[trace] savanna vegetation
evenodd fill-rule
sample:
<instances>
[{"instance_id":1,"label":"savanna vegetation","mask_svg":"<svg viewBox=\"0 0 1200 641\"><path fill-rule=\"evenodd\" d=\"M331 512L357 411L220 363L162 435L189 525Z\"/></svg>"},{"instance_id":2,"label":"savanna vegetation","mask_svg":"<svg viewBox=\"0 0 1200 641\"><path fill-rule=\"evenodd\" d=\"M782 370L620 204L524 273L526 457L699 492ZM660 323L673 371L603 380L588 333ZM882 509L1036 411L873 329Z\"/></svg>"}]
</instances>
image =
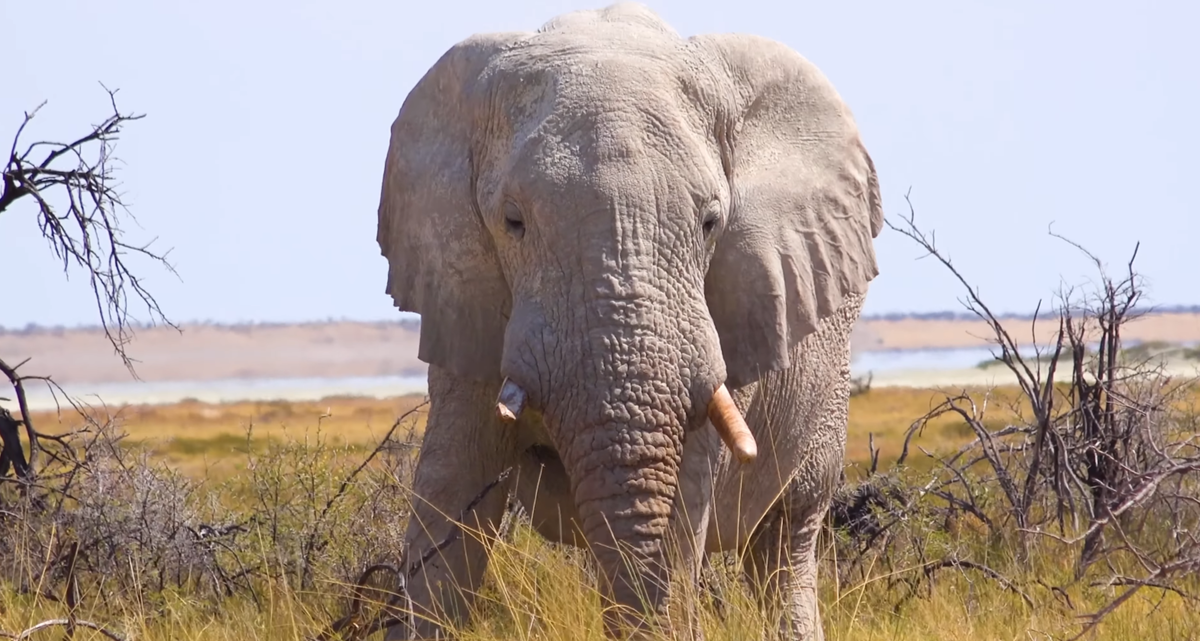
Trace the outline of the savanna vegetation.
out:
<instances>
[{"instance_id":1,"label":"savanna vegetation","mask_svg":"<svg viewBox=\"0 0 1200 641\"><path fill-rule=\"evenodd\" d=\"M381 612L393 576L387 568L370 577L367 589L354 587L364 570L379 563L399 567L401 534L407 509L406 486L423 421L422 399L331 398L317 403L180 404L125 408L112 414L91 408L30 416L39 433L71 435L72 449L53 439L42 439L38 479L25 486L10 472L2 489L5 580L0 589L0 630L18 633L41 622L78 617L128 639L309 639L350 613L355 592L363 593L362 622ZM1081 617L1100 610L1129 588L1111 582L1107 562L1077 578L1078 557L1058 534L1025 542L1030 552L1020 555L1021 536L1002 521L1007 507L986 471L978 469L977 509L954 505L964 491L939 487L951 479L942 464L976 439L976 426L996 433L1032 414L1017 387L959 390L953 405L969 412L987 410L978 421L947 410L917 424L904 465L895 465L914 419L944 407L945 393L906 388L871 389L852 398L846 484L822 546L822 606L829 639L1063 638L1080 632ZM479 622L466 639L602 639L599 599L590 586L587 560L575 550L549 545L524 527L518 515L497 546ZM1200 614L1185 590L1196 588L1194 578L1178 577L1181 587L1146 586L1107 615L1095 631L1096 639L1196 639ZM734 573L735 558L714 563L702 609L709 639L759 638L765 623ZM1179 388L1172 413L1181 428L1195 429L1200 385ZM1142 526L1167 539L1175 535L1169 515L1141 514ZM80 627L76 638L102 638Z\"/></svg>"},{"instance_id":2,"label":"savanna vegetation","mask_svg":"<svg viewBox=\"0 0 1200 641\"><path fill-rule=\"evenodd\" d=\"M1061 308L1059 336L1048 357L1022 360L1006 328L995 322L999 364L1010 368L1018 384L990 389L857 388L851 406L846 475L823 535L821 607L829 639L1197 638L1200 555L1200 384L1170 379L1156 363L1119 348L1119 329L1137 301L1136 279L1107 284L1094 308ZM193 402L112 410L78 406L0 425L5 435L0 588L0 628L18 636L63 626L80 638L259 639L366 638L388 624L402 624L402 567L438 552L401 550L412 467L423 427L423 398L331 398L312 403L263 402L216 405ZM505 528L491 536L496 548L474 625L462 632L465 639L602 639L600 603L586 554L546 543L525 526L521 506L513 505ZM680 600L696 599L708 639L770 638L770 626L738 578L736 555L725 555L707 568L701 594L680 590ZM1057 366L1074 368L1068 382L1047 384ZM485 536L464 526L457 536Z\"/></svg>"}]
</instances>

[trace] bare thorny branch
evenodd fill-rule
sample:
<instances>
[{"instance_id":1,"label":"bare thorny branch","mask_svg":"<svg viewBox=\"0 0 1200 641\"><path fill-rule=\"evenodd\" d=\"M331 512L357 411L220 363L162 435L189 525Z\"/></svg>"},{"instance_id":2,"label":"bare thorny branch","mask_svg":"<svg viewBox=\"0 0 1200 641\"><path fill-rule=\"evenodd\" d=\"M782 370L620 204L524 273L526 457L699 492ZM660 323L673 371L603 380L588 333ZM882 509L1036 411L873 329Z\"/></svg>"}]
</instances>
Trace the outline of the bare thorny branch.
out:
<instances>
[{"instance_id":1,"label":"bare thorny branch","mask_svg":"<svg viewBox=\"0 0 1200 641\"><path fill-rule=\"evenodd\" d=\"M40 434L34 427L26 396L25 382L29 380L43 381L50 385L52 391L56 390L57 385L50 377L40 376L24 376L17 371L30 360L28 358L12 367L0 358L0 372L8 381L15 393L22 419L16 419L5 408L0 408L0 478L6 477L11 466L19 480L26 484L32 483L36 480L41 438L54 441L69 450L70 446L62 436ZM29 453L27 459L16 428L23 425L29 445Z\"/></svg>"},{"instance_id":2,"label":"bare thorny branch","mask_svg":"<svg viewBox=\"0 0 1200 641\"><path fill-rule=\"evenodd\" d=\"M129 256L142 256L160 264L174 274L175 270L165 256L150 248L151 243L138 245L127 242L121 225L123 216L135 220L123 201L116 179L115 145L124 126L145 116L120 112L116 102L116 91L105 88L113 112L83 136L69 142L36 141L26 144L21 138L45 102L26 114L14 137L3 169L0 196L0 214L25 197L36 203L39 228L68 275L73 267L83 269L86 273L105 335L132 375L134 360L125 352L132 335L130 308L131 297L145 306L151 322L158 320L178 329L163 313L157 301L131 269Z\"/></svg>"},{"instance_id":3,"label":"bare thorny branch","mask_svg":"<svg viewBox=\"0 0 1200 641\"><path fill-rule=\"evenodd\" d=\"M68 629L68 634L73 636L74 628L79 627L88 628L113 641L124 641L124 637L94 622L71 618L53 619L41 622L17 634L8 633L0 631L0 637L15 639L21 641L32 637L35 632L54 627L64 627Z\"/></svg>"}]
</instances>

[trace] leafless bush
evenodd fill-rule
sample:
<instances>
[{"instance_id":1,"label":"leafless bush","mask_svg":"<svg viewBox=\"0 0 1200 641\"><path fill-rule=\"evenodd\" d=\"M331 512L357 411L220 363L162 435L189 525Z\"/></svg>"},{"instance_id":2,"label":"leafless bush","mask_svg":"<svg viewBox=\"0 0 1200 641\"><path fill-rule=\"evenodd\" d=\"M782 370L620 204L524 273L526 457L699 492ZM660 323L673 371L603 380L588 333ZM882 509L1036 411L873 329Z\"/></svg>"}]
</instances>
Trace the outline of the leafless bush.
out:
<instances>
[{"instance_id":1,"label":"leafless bush","mask_svg":"<svg viewBox=\"0 0 1200 641\"><path fill-rule=\"evenodd\" d=\"M15 463L0 474L0 579L20 590L62 602L54 586L63 585L73 613L80 593L127 597L123 601L154 605L167 590L211 597L242 595L263 605L260 594L267 583L280 580L302 594L349 590L365 568L398 563L408 509L408 492L417 445L414 428L423 405L399 417L377 446L368 451L330 444L317 429L316 437L293 442L263 444L248 431L244 454L250 475L216 484L194 480L154 460L153 453L128 444L114 419L97 420L94 408L77 407L80 427L63 435L37 433L29 419L0 414L0 432L15 433L23 423L41 448L37 463L14 464L25 457L20 441L3 456ZM23 397L24 379L16 376L13 387ZM219 597L206 600L219 608Z\"/></svg>"},{"instance_id":2,"label":"leafless bush","mask_svg":"<svg viewBox=\"0 0 1200 641\"><path fill-rule=\"evenodd\" d=\"M419 408L399 418L378 445L351 467L353 451L331 447L320 432L308 440L283 443L269 443L263 453L253 454L249 430L247 434L250 503L245 519L253 521L269 546L274 576L283 576L302 589L312 589L318 579L350 584L366 567L382 562L395 563L401 550L409 509L408 497L417 446L412 420ZM341 465L330 460L340 455ZM353 540L353 545L335 545Z\"/></svg>"},{"instance_id":3,"label":"leafless bush","mask_svg":"<svg viewBox=\"0 0 1200 641\"><path fill-rule=\"evenodd\" d=\"M997 358L1015 378L1022 392L1019 407L1007 408L1019 418L998 427L986 419L991 397L954 393L911 425L896 463L886 475L877 473L878 453L874 452L865 482L842 489L833 509L833 530L842 542L841 573L860 571L868 558L889 563L916 555L921 573L895 576L915 586L938 569L952 567L977 571L1030 599L1015 582L976 558L958 534L965 521L982 532L983 549L1011 551L1016 566L1030 570L1035 549L1075 558L1074 575L1061 585L1050 585L1043 576L1029 575L1024 578L1061 596L1071 584L1124 588L1104 606L1085 616L1081 637L1139 590L1153 588L1193 598L1200 564L1200 440L1195 409L1181 404L1194 380L1175 381L1159 362L1131 357L1121 349L1121 329L1138 315L1142 286L1132 257L1119 277L1110 276L1100 260L1069 240L1097 267L1099 291L1085 297L1068 288L1060 292L1055 318L1048 321L1035 314L1034 321L1057 324L1051 345L1039 345L1033 360L1022 356L1012 335L933 241L916 226L911 203L908 216L891 228L910 238L948 269L967 291L965 307L991 326ZM927 424L944 414L955 416L971 429L975 439L949 455L939 455L914 444ZM905 464L915 445L933 465L933 473L921 474ZM943 533L944 546L930 545L931 534ZM1061 362L1070 368L1066 376L1056 376Z\"/></svg>"}]
</instances>

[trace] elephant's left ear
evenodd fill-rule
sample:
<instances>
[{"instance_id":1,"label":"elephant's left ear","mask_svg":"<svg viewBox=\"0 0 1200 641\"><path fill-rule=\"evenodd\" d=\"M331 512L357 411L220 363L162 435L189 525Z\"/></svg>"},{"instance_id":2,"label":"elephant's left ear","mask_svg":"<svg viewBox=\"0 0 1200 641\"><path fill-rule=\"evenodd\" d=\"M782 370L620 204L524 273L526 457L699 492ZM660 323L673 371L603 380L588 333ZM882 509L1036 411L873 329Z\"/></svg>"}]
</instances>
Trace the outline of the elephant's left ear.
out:
<instances>
[{"instance_id":1,"label":"elephant's left ear","mask_svg":"<svg viewBox=\"0 0 1200 641\"><path fill-rule=\"evenodd\" d=\"M728 35L693 37L692 42L734 89L718 110L726 112L717 133L725 150L732 197L730 218L717 246L706 280L706 299L721 340L729 385L737 387L757 380L763 373L789 367L792 349L850 296L864 293L878 271L873 243L884 222L875 165L863 146L850 111L825 76L801 55L779 43L754 36Z\"/></svg>"}]
</instances>

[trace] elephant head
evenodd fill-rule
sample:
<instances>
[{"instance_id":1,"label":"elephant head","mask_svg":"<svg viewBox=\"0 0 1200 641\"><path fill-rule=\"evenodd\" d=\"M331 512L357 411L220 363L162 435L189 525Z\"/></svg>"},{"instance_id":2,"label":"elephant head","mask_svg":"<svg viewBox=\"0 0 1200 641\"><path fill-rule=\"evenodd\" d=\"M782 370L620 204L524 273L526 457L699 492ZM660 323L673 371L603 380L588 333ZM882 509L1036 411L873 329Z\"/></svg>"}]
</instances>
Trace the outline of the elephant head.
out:
<instances>
[{"instance_id":1,"label":"elephant head","mask_svg":"<svg viewBox=\"0 0 1200 641\"><path fill-rule=\"evenodd\" d=\"M398 308L421 314L420 359L467 377L505 382L501 403L518 412L524 404L539 412L568 472L582 525L606 577L607 593L619 603L634 604L637 590L648 589L652 607L662 606L663 589L641 581L662 572L665 539L677 491L683 441L710 418L730 446L748 458L754 449L726 392L788 365L792 349L851 294L864 293L877 268L872 243L883 221L875 170L849 111L826 78L802 56L771 40L740 35L681 38L646 8L626 4L563 16L534 33L490 34L470 38L452 47L411 90L392 126L379 209L378 243L389 264L387 290ZM609 545L614 540L653 570L634 573Z\"/></svg>"}]
</instances>

